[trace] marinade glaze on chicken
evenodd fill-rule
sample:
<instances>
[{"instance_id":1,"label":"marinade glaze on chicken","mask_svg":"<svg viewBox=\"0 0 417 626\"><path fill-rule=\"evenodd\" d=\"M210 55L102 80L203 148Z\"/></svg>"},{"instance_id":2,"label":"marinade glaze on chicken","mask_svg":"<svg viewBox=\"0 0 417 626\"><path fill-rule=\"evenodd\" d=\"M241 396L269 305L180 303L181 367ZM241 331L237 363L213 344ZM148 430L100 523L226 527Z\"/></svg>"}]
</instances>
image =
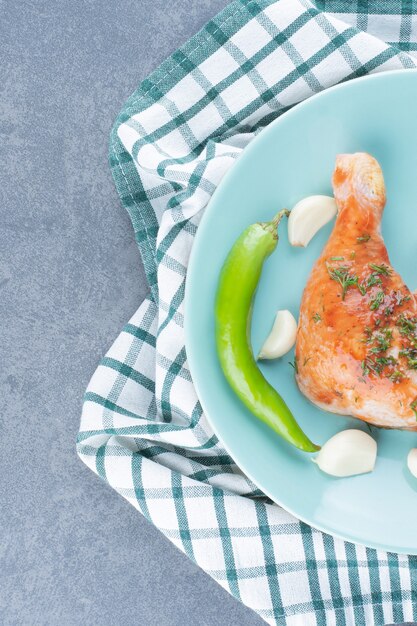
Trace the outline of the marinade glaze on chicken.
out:
<instances>
[{"instance_id":1,"label":"marinade glaze on chicken","mask_svg":"<svg viewBox=\"0 0 417 626\"><path fill-rule=\"evenodd\" d=\"M339 209L333 231L307 282L302 299L296 346L296 379L301 392L319 407L332 412L356 417L377 426L402 429L417 430L417 308L416 299L390 264L380 229L382 214L386 200L383 176L378 162L366 153L338 155L333 178L334 195Z\"/></svg>"}]
</instances>

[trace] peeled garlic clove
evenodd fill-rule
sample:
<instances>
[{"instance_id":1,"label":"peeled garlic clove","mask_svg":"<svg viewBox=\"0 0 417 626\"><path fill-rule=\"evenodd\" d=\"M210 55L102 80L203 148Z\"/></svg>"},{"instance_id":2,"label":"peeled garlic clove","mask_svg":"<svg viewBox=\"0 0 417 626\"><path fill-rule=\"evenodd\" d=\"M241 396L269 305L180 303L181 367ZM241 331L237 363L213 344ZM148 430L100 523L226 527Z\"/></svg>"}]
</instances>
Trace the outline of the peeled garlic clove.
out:
<instances>
[{"instance_id":1,"label":"peeled garlic clove","mask_svg":"<svg viewBox=\"0 0 417 626\"><path fill-rule=\"evenodd\" d=\"M305 198L298 202L291 211L288 221L288 237L291 245L296 246L306 247L315 234L336 215L337 211L336 203L333 197L321 195L314 195Z\"/></svg>"},{"instance_id":2,"label":"peeled garlic clove","mask_svg":"<svg viewBox=\"0 0 417 626\"><path fill-rule=\"evenodd\" d=\"M377 449L377 445L374 439L368 434L360 430L350 429L338 433L329 439L323 446L317 456L313 460L323 472L338 477L346 477L366 473L373 471L376 459Z\"/></svg>"},{"instance_id":3,"label":"peeled garlic clove","mask_svg":"<svg viewBox=\"0 0 417 626\"><path fill-rule=\"evenodd\" d=\"M407 458L407 462L408 468L412 475L417 478L417 448L414 448L410 450L410 451Z\"/></svg>"},{"instance_id":4,"label":"peeled garlic clove","mask_svg":"<svg viewBox=\"0 0 417 626\"><path fill-rule=\"evenodd\" d=\"M280 357L287 353L295 344L297 328L297 323L291 312L287 310L281 310L277 312L271 332L264 343L258 356L258 359L275 359Z\"/></svg>"}]
</instances>

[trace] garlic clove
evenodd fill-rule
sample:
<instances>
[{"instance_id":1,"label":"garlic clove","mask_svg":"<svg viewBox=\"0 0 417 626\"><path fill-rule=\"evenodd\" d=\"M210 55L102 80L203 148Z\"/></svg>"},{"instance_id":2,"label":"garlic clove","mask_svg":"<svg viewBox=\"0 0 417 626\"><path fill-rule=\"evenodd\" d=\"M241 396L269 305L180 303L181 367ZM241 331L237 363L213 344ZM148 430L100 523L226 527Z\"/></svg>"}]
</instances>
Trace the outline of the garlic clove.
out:
<instances>
[{"instance_id":1,"label":"garlic clove","mask_svg":"<svg viewBox=\"0 0 417 626\"><path fill-rule=\"evenodd\" d=\"M407 458L407 462L408 468L412 475L417 478L417 448L414 448L410 450L410 451Z\"/></svg>"},{"instance_id":2,"label":"garlic clove","mask_svg":"<svg viewBox=\"0 0 417 626\"><path fill-rule=\"evenodd\" d=\"M273 326L271 331L264 343L258 356L258 359L276 359L286 354L295 344L297 328L297 323L291 312L287 310L281 310L277 312Z\"/></svg>"},{"instance_id":3,"label":"garlic clove","mask_svg":"<svg viewBox=\"0 0 417 626\"><path fill-rule=\"evenodd\" d=\"M329 439L322 447L319 453L313 460L323 472L338 477L346 477L366 473L373 471L375 464L377 452L377 445L374 439L368 434L360 430L354 429L349 429L340 432Z\"/></svg>"},{"instance_id":4,"label":"garlic clove","mask_svg":"<svg viewBox=\"0 0 417 626\"><path fill-rule=\"evenodd\" d=\"M288 221L288 237L291 245L296 246L306 247L315 234L337 214L337 206L333 197L321 195L313 195L303 199L296 204L291 211Z\"/></svg>"}]
</instances>

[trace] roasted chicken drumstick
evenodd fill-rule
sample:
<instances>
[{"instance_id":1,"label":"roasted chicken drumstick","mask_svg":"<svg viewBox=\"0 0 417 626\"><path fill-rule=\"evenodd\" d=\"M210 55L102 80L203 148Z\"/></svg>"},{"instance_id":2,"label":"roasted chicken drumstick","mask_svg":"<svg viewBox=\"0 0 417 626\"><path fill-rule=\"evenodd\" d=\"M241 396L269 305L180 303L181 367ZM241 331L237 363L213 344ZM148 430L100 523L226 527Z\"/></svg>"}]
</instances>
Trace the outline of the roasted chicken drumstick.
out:
<instances>
[{"instance_id":1,"label":"roasted chicken drumstick","mask_svg":"<svg viewBox=\"0 0 417 626\"><path fill-rule=\"evenodd\" d=\"M333 178L334 195L339 210L333 231L320 257L314 266L303 294L296 343L297 383L303 394L319 407L331 412L352 416L381 427L417 430L417 300L391 265L381 233L381 220L385 202L385 188L381 168L374 158L364 153L338 155Z\"/></svg>"}]
</instances>

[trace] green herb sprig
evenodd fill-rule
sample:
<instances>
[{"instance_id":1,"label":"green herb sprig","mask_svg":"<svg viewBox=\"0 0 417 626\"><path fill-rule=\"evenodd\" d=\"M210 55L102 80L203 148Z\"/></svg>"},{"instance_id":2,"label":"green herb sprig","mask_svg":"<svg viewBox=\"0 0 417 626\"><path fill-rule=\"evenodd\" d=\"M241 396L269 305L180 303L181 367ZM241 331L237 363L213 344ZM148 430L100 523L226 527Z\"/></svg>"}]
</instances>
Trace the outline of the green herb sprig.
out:
<instances>
[{"instance_id":1,"label":"green herb sprig","mask_svg":"<svg viewBox=\"0 0 417 626\"><path fill-rule=\"evenodd\" d=\"M351 273L349 268L345 266L341 266L337 268L332 268L327 265L327 269L330 276L332 280L334 280L340 284L342 288L342 299L343 301L350 286L356 286L358 282L358 278L356 274Z\"/></svg>"},{"instance_id":2,"label":"green herb sprig","mask_svg":"<svg viewBox=\"0 0 417 626\"><path fill-rule=\"evenodd\" d=\"M384 299L385 295L383 291L378 291L374 297L370 300L370 309L374 311L378 309L382 303Z\"/></svg>"},{"instance_id":3,"label":"green herb sprig","mask_svg":"<svg viewBox=\"0 0 417 626\"><path fill-rule=\"evenodd\" d=\"M407 361L407 365L408 369L412 369L413 370L417 369L417 349L412 347L408 347L410 348L405 348L399 352L399 356L401 356L405 357Z\"/></svg>"},{"instance_id":4,"label":"green herb sprig","mask_svg":"<svg viewBox=\"0 0 417 626\"><path fill-rule=\"evenodd\" d=\"M295 373L298 374L298 366L297 357L294 357L294 358L293 362L289 362L288 364L293 368Z\"/></svg>"},{"instance_id":5,"label":"green herb sprig","mask_svg":"<svg viewBox=\"0 0 417 626\"><path fill-rule=\"evenodd\" d=\"M402 312L397 320L396 324L399 328L400 334L404 336L408 336L415 332L417 326L417 322L416 318L407 318Z\"/></svg>"},{"instance_id":6,"label":"green herb sprig","mask_svg":"<svg viewBox=\"0 0 417 626\"><path fill-rule=\"evenodd\" d=\"M389 276L392 272L391 268L384 264L379 265L372 263L368 263L369 267L373 270L379 274L386 276Z\"/></svg>"}]
</instances>

